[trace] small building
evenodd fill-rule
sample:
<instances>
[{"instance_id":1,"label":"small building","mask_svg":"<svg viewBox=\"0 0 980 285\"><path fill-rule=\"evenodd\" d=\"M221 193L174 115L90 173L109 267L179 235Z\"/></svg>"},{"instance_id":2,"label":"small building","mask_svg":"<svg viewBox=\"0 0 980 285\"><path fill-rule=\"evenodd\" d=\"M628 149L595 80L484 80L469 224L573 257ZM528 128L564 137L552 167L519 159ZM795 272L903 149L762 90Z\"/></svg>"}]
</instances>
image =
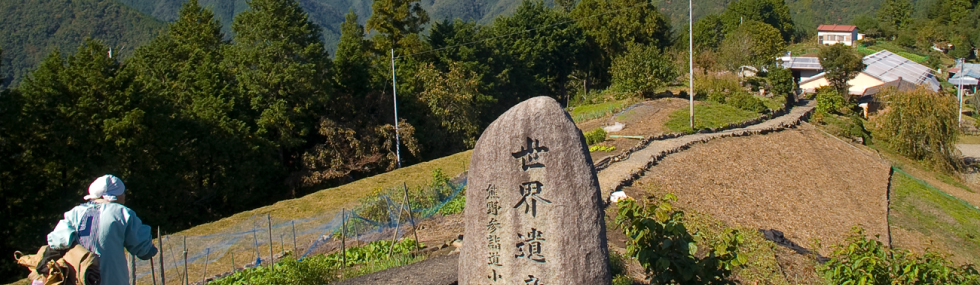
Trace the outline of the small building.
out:
<instances>
[{"instance_id":1,"label":"small building","mask_svg":"<svg viewBox=\"0 0 980 285\"><path fill-rule=\"evenodd\" d=\"M965 92L976 94L978 86L980 82L980 64L972 64L959 62L956 66L948 71L954 75L948 80L948 82L958 87L962 85Z\"/></svg>"},{"instance_id":2,"label":"small building","mask_svg":"<svg viewBox=\"0 0 980 285\"><path fill-rule=\"evenodd\" d=\"M854 42L861 39L856 26L852 25L819 25L817 30L818 34L818 43L822 45L831 45L841 43L852 47Z\"/></svg>"},{"instance_id":3,"label":"small building","mask_svg":"<svg viewBox=\"0 0 980 285\"><path fill-rule=\"evenodd\" d=\"M891 82L901 82L906 81L918 86L925 86L931 90L937 91L941 88L938 80L929 68L886 50L883 50L862 58L866 68L855 77L849 81L849 94L856 96L865 96L869 88L882 85ZM810 79L799 83L799 88L808 93L813 93L818 87L829 86L829 82L825 77L825 72Z\"/></svg>"},{"instance_id":4,"label":"small building","mask_svg":"<svg viewBox=\"0 0 980 285\"><path fill-rule=\"evenodd\" d=\"M777 64L782 67L791 70L794 78L797 82L807 81L815 77L823 72L823 68L820 63L819 58L810 56L793 57L789 55L778 58Z\"/></svg>"}]
</instances>

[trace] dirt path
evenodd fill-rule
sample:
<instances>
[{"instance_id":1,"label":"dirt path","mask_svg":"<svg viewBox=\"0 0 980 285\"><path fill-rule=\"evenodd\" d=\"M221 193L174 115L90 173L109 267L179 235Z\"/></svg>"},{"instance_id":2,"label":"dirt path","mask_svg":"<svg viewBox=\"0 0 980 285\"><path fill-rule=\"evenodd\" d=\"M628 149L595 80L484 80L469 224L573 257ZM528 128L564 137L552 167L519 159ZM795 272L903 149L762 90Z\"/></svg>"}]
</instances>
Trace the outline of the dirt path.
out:
<instances>
[{"instance_id":1,"label":"dirt path","mask_svg":"<svg viewBox=\"0 0 980 285\"><path fill-rule=\"evenodd\" d=\"M624 185L643 175L646 170L669 154L677 152L697 143L726 137L765 133L778 130L797 125L815 107L815 101L810 101L807 105L794 107L788 114L748 127L714 133L696 134L670 139L652 142L645 148L632 153L629 158L614 163L598 173L601 191L604 198L608 199L609 195Z\"/></svg>"}]
</instances>

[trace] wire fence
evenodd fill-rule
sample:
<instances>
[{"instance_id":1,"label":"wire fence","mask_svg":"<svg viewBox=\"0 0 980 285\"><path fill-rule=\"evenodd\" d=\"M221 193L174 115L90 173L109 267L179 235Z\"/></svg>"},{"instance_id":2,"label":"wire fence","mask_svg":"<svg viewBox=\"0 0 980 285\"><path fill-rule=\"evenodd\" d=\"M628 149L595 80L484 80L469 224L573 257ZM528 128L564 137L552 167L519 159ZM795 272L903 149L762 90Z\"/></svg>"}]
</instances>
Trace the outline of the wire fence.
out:
<instances>
[{"instance_id":1,"label":"wire fence","mask_svg":"<svg viewBox=\"0 0 980 285\"><path fill-rule=\"evenodd\" d=\"M153 265L147 260L135 260L134 284L160 284L162 275L167 284L202 283L243 269L270 264L289 254L301 260L308 256L332 252L341 248L340 234L343 227L347 228L345 234L348 247L354 243L367 243L384 239L400 238L412 225L430 217L463 192L466 185L465 172L453 178L409 191L407 185L393 185L355 203L352 207L335 214L327 214L298 219L279 219L270 215L256 215L213 234L196 236L166 235L154 240L160 252L153 259ZM324 212L331 212L337 209L324 209ZM164 264L160 266L161 257Z\"/></svg>"}]
</instances>

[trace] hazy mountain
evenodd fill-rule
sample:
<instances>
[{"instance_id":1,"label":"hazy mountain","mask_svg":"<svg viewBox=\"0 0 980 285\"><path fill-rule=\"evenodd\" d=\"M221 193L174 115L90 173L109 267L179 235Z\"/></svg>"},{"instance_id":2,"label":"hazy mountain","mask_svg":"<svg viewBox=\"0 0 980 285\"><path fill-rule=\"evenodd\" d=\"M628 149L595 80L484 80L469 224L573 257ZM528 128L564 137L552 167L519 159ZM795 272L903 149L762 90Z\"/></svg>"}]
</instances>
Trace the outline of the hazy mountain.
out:
<instances>
[{"instance_id":1,"label":"hazy mountain","mask_svg":"<svg viewBox=\"0 0 980 285\"><path fill-rule=\"evenodd\" d=\"M115 55L124 56L132 53L134 48L150 40L166 25L162 22L112 0L55 0L41 1L19 0L2 0L0 4L0 46L3 50L2 63L0 67L0 76L3 80L3 87L18 82L57 47L64 54L73 53L87 37L99 39L109 46L113 47Z\"/></svg>"}]
</instances>

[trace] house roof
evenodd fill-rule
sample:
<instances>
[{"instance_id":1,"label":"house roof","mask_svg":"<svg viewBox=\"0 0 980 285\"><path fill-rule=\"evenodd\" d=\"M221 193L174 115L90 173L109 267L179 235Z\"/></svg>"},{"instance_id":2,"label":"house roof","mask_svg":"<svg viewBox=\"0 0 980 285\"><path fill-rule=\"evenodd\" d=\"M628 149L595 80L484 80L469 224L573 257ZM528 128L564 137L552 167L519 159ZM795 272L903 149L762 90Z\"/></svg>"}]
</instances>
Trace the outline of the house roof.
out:
<instances>
[{"instance_id":1,"label":"house roof","mask_svg":"<svg viewBox=\"0 0 980 285\"><path fill-rule=\"evenodd\" d=\"M864 72L873 77L885 82L890 82L901 78L917 85L926 85L935 92L941 88L939 82L932 73L932 69L929 68L886 50L883 50L876 53L864 57L863 62L866 66Z\"/></svg>"},{"instance_id":2,"label":"house roof","mask_svg":"<svg viewBox=\"0 0 980 285\"><path fill-rule=\"evenodd\" d=\"M857 27L853 25L819 25L817 29L819 31L840 32L849 32L853 31L857 29Z\"/></svg>"},{"instance_id":3,"label":"house roof","mask_svg":"<svg viewBox=\"0 0 980 285\"><path fill-rule=\"evenodd\" d=\"M815 57L783 57L779 59L782 60L782 66L787 69L808 70L824 70L820 63L819 58Z\"/></svg>"},{"instance_id":4,"label":"house roof","mask_svg":"<svg viewBox=\"0 0 980 285\"><path fill-rule=\"evenodd\" d=\"M908 91L913 90L917 88L915 84L900 78L893 81L887 82L881 85L870 87L865 90L863 94L864 96L873 95L889 87L893 87L900 91Z\"/></svg>"}]
</instances>

